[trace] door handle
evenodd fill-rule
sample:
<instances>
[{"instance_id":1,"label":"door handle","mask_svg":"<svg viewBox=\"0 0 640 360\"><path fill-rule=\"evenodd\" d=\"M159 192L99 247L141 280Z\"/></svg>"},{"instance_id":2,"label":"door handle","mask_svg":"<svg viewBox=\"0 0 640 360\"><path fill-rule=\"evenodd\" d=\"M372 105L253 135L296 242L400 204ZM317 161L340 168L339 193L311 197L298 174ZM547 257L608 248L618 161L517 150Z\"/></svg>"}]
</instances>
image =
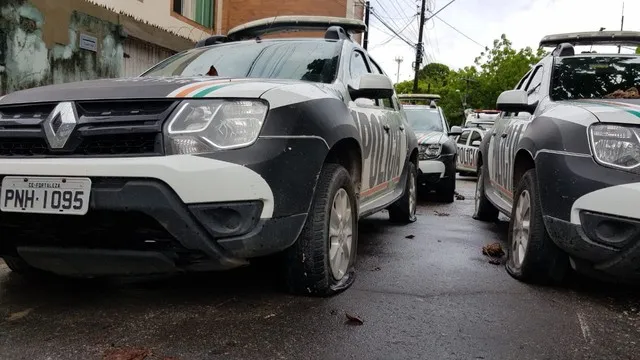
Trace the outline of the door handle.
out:
<instances>
[{"instance_id":1,"label":"door handle","mask_svg":"<svg viewBox=\"0 0 640 360\"><path fill-rule=\"evenodd\" d=\"M501 136L502 138L506 138L507 137L507 133L502 133Z\"/></svg>"},{"instance_id":2,"label":"door handle","mask_svg":"<svg viewBox=\"0 0 640 360\"><path fill-rule=\"evenodd\" d=\"M384 124L383 126L384 130L388 133L390 130L390 126L388 124Z\"/></svg>"},{"instance_id":3,"label":"door handle","mask_svg":"<svg viewBox=\"0 0 640 360\"><path fill-rule=\"evenodd\" d=\"M406 130L404 129L406 128L402 125L398 128L402 131Z\"/></svg>"}]
</instances>

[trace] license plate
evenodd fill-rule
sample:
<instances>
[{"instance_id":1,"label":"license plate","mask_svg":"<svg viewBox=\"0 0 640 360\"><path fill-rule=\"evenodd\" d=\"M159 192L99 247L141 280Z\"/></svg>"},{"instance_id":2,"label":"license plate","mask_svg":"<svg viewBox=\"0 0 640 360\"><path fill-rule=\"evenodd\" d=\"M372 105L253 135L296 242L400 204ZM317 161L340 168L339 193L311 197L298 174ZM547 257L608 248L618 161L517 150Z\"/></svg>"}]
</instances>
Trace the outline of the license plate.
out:
<instances>
[{"instance_id":1,"label":"license plate","mask_svg":"<svg viewBox=\"0 0 640 360\"><path fill-rule=\"evenodd\" d=\"M91 184L91 179L85 178L41 177L25 177L7 176L2 180L0 196L0 210L4 212L13 212L32 213L51 214L84 215L88 212Z\"/></svg>"}]
</instances>

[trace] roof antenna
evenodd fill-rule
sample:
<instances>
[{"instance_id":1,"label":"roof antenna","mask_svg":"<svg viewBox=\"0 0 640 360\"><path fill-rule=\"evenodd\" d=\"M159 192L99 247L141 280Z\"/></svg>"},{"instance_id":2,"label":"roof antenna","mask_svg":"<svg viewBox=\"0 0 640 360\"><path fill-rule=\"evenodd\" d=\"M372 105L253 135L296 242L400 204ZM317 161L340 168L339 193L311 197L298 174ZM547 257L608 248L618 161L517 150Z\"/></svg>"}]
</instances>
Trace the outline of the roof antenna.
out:
<instances>
[{"instance_id":1,"label":"roof antenna","mask_svg":"<svg viewBox=\"0 0 640 360\"><path fill-rule=\"evenodd\" d=\"M623 0L622 4L622 8L621 25L621 31L623 31L624 25L624 6L625 4ZM618 49L618 54L622 53L621 52L621 47L619 44Z\"/></svg>"}]
</instances>

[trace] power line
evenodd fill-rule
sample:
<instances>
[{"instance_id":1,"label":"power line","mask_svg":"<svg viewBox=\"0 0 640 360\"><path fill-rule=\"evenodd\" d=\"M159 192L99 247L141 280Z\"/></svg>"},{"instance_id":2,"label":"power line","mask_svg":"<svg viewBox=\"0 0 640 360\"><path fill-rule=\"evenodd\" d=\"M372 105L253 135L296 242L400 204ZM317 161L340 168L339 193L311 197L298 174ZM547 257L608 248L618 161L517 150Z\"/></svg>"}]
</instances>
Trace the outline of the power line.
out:
<instances>
[{"instance_id":1,"label":"power line","mask_svg":"<svg viewBox=\"0 0 640 360\"><path fill-rule=\"evenodd\" d=\"M379 17L377 13L372 11L371 14L372 15L383 25L392 32L401 40L403 41L411 47L415 49L415 45L413 44L401 35L383 20Z\"/></svg>"},{"instance_id":2,"label":"power line","mask_svg":"<svg viewBox=\"0 0 640 360\"><path fill-rule=\"evenodd\" d=\"M395 35L390 35L390 37L381 43L374 46L372 49L386 44L388 43L395 38ZM403 31L407 29L407 28L413 21L413 19L408 20L410 21L397 33L402 33Z\"/></svg>"},{"instance_id":3,"label":"power line","mask_svg":"<svg viewBox=\"0 0 640 360\"><path fill-rule=\"evenodd\" d=\"M469 40L473 42L479 46L483 48L487 47L486 46L473 39L459 30L455 27L448 23L438 16L434 14L435 18L436 18L455 31Z\"/></svg>"},{"instance_id":4,"label":"power line","mask_svg":"<svg viewBox=\"0 0 640 360\"><path fill-rule=\"evenodd\" d=\"M431 16L425 19L425 21L427 21L431 19L437 15L439 13L445 9L454 2L457 0L451 0L451 1L431 15Z\"/></svg>"}]
</instances>

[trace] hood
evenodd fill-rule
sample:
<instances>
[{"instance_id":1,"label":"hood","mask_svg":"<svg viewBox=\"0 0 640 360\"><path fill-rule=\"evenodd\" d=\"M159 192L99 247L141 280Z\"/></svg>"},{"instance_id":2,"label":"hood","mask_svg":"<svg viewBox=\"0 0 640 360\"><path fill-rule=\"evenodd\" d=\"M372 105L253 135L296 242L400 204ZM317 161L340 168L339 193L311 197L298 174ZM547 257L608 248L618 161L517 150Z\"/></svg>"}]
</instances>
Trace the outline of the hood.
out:
<instances>
[{"instance_id":1,"label":"hood","mask_svg":"<svg viewBox=\"0 0 640 360\"><path fill-rule=\"evenodd\" d=\"M14 104L93 100L144 99L178 98L219 97L231 97L258 98L265 92L275 87L292 82L287 80L267 79L235 79L216 77L138 77L134 78L105 79L46 86L15 92L0 98L0 105Z\"/></svg>"},{"instance_id":2,"label":"hood","mask_svg":"<svg viewBox=\"0 0 640 360\"><path fill-rule=\"evenodd\" d=\"M583 100L571 101L570 103L591 112L602 122L622 123L635 124L640 124L640 99L600 99L594 100L591 99L587 100Z\"/></svg>"},{"instance_id":3,"label":"hood","mask_svg":"<svg viewBox=\"0 0 640 360\"><path fill-rule=\"evenodd\" d=\"M435 131L430 131L428 132L416 132L416 136L418 144L431 144L444 143L448 139L443 132Z\"/></svg>"}]
</instances>

